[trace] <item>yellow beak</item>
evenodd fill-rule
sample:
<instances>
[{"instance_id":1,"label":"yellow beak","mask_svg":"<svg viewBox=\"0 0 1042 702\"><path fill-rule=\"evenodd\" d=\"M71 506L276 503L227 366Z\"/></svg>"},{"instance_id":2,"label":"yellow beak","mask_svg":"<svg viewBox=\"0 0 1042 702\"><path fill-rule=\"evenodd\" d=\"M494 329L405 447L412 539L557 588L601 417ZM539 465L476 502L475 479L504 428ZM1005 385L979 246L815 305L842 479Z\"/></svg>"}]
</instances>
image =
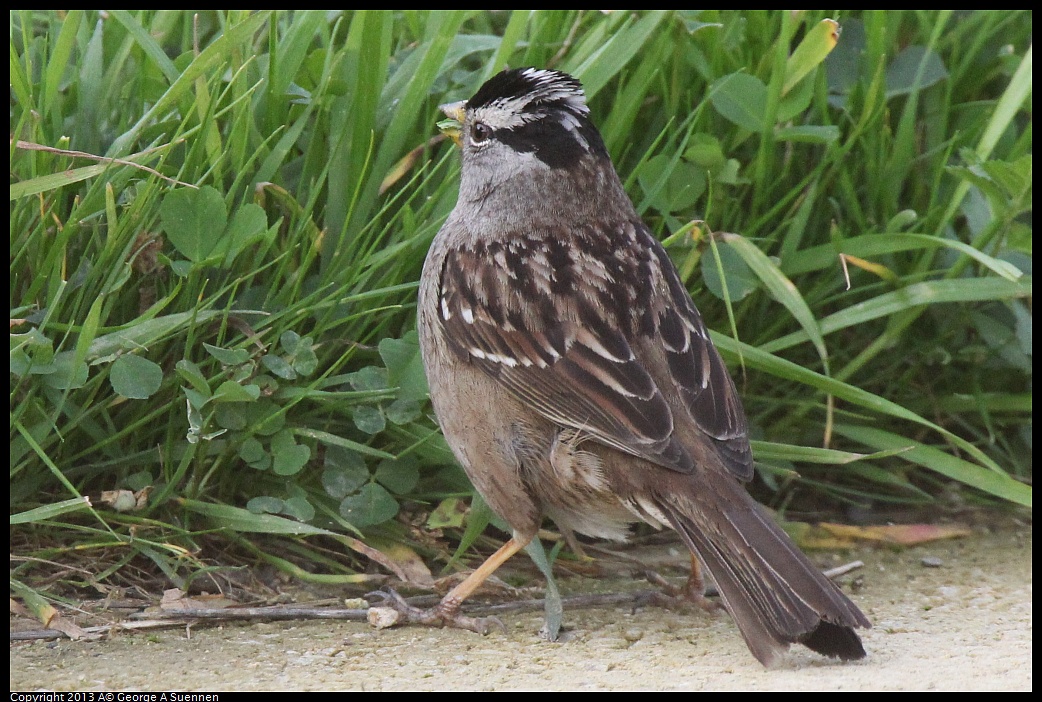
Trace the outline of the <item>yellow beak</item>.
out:
<instances>
[{"instance_id":1,"label":"yellow beak","mask_svg":"<svg viewBox=\"0 0 1042 702\"><path fill-rule=\"evenodd\" d=\"M438 122L437 125L440 131L453 140L457 146L461 146L462 132L462 125L464 118L465 101L441 105L439 108L449 119Z\"/></svg>"}]
</instances>

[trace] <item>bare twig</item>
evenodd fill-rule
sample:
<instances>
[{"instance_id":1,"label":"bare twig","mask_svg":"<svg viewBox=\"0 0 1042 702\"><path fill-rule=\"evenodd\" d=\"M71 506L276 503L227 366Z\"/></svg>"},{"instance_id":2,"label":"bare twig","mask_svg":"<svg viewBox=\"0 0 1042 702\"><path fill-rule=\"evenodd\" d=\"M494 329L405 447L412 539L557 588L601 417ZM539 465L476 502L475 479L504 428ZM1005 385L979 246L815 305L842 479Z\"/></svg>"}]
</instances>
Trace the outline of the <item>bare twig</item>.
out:
<instances>
[{"instance_id":1,"label":"bare twig","mask_svg":"<svg viewBox=\"0 0 1042 702\"><path fill-rule=\"evenodd\" d=\"M822 572L829 580L833 580L854 570L864 567L864 563L861 560L855 561Z\"/></svg>"},{"instance_id":2,"label":"bare twig","mask_svg":"<svg viewBox=\"0 0 1042 702\"><path fill-rule=\"evenodd\" d=\"M274 621L292 619L327 619L365 621L367 609L354 609L319 607L294 607L276 606L267 607L186 608L156 612L142 612L129 615L130 620L155 621L215 620L230 621L253 619L268 621Z\"/></svg>"},{"instance_id":3,"label":"bare twig","mask_svg":"<svg viewBox=\"0 0 1042 702\"><path fill-rule=\"evenodd\" d=\"M180 626L186 623L249 620L273 621L284 620L330 620L367 621L368 608L298 607L274 606L267 607L188 608L156 612L141 612L130 614L127 621L102 626L84 627L83 631L95 638L113 631L164 628ZM652 601L659 590L639 590L631 592L573 596L562 598L564 609L572 610L621 605L638 605ZM475 604L464 608L469 616L482 616L515 613L543 611L545 604L542 598L495 604ZM66 635L62 632L48 629L30 631L10 632L10 641L52 640ZM855 561L824 572L827 578L834 579L864 566L863 562ZM422 607L435 605L439 598L435 595L423 595L406 600L412 606ZM708 587L705 595L716 596L715 588Z\"/></svg>"},{"instance_id":4,"label":"bare twig","mask_svg":"<svg viewBox=\"0 0 1042 702\"><path fill-rule=\"evenodd\" d=\"M84 158L103 163L111 163L129 166L145 171L173 184L198 189L197 185L186 183L164 175L156 170L126 159L106 157L100 156L86 152L58 148L20 140L16 140L16 147L25 150L34 150L47 152L75 158ZM157 149L153 149L137 155L146 154Z\"/></svg>"}]
</instances>

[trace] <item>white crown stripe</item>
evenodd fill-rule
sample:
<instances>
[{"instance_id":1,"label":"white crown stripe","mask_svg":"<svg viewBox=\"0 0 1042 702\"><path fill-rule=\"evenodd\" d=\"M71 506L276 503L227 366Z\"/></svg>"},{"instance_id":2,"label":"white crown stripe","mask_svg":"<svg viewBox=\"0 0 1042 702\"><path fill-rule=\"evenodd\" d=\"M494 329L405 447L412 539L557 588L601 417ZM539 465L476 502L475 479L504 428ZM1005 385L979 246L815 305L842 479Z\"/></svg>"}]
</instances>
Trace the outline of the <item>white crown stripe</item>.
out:
<instances>
[{"instance_id":1,"label":"white crown stripe","mask_svg":"<svg viewBox=\"0 0 1042 702\"><path fill-rule=\"evenodd\" d=\"M564 126L573 133L579 125L578 118L587 116L589 111L581 85L565 74L550 70L529 68L522 71L520 75L530 83L524 93L497 98L478 108L481 119L494 128L514 129L546 117L546 108L552 107L562 111L566 119Z\"/></svg>"}]
</instances>

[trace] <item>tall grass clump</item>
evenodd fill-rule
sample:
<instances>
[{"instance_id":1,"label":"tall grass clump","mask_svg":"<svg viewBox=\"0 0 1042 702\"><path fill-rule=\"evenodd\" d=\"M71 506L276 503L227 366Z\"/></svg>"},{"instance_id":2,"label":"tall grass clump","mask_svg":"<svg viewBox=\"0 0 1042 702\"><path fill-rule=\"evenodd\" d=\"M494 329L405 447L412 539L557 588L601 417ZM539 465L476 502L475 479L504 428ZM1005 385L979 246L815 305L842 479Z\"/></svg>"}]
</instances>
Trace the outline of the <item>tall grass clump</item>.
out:
<instances>
[{"instance_id":1,"label":"tall grass clump","mask_svg":"<svg viewBox=\"0 0 1042 702\"><path fill-rule=\"evenodd\" d=\"M442 529L462 529L469 488L431 418L414 329L416 283L427 246L455 201L457 165L451 147L436 136L437 104L464 98L503 66L553 66L577 75L634 202L674 256L741 388L754 433L759 496L776 506L829 503L878 510L893 506L1031 505L1031 11L715 12L479 11L18 11L11 12L10 488L14 582L40 580L65 560L92 559L89 571L69 570L59 580L89 587L136 573L159 573L178 585L220 560L226 545L302 577L340 582L363 581L369 559L398 572L402 550L435 559L448 555ZM466 542L484 525L473 510Z\"/></svg>"}]
</instances>

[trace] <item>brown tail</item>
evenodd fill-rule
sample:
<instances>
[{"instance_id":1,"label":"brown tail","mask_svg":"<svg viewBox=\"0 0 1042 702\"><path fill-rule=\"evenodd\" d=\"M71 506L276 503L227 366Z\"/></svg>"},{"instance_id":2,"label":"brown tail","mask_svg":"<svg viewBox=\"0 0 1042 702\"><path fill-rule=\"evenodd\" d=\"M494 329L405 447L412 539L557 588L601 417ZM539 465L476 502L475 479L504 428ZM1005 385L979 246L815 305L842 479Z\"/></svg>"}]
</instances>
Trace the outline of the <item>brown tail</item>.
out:
<instances>
[{"instance_id":1,"label":"brown tail","mask_svg":"<svg viewBox=\"0 0 1042 702\"><path fill-rule=\"evenodd\" d=\"M866 654L855 628L872 626L865 614L816 568L762 508L746 492L743 486L728 477L718 476L708 484L703 484L697 494L661 496L656 502L688 546L713 576L725 606L732 616L752 653L764 666L770 666L794 643L800 643L821 654L846 660L863 658Z\"/></svg>"}]
</instances>

